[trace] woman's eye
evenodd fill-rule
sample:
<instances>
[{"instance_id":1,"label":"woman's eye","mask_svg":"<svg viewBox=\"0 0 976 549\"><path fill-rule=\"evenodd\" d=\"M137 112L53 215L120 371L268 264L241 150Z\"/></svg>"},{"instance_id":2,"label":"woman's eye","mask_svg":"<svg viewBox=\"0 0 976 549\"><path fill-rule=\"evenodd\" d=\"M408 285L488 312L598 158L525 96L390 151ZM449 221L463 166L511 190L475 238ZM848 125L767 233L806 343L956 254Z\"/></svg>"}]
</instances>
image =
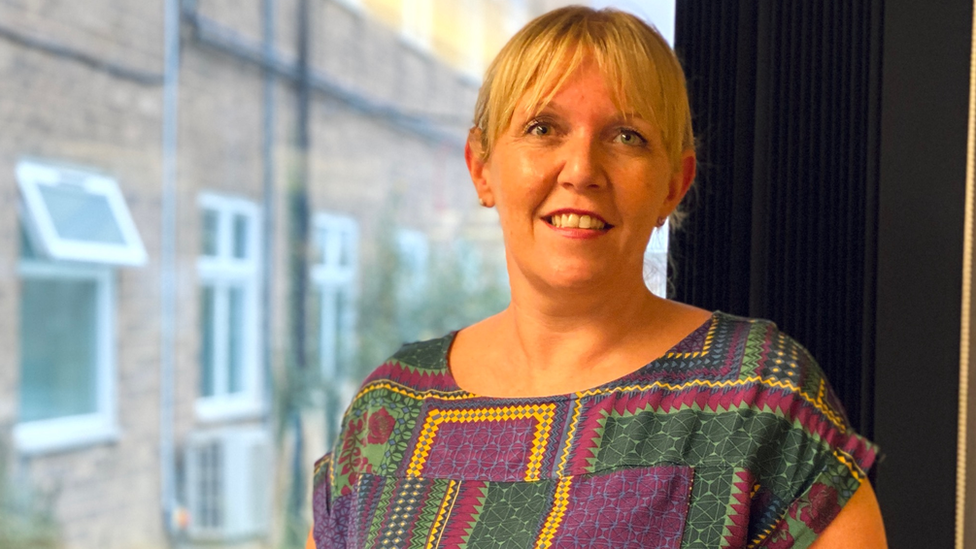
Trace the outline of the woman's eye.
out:
<instances>
[{"instance_id":1,"label":"woman's eye","mask_svg":"<svg viewBox=\"0 0 976 549\"><path fill-rule=\"evenodd\" d=\"M637 132L632 130L625 130L620 130L620 132L615 139L615 141L625 145L638 146L643 146L647 144L647 140Z\"/></svg>"},{"instance_id":2,"label":"woman's eye","mask_svg":"<svg viewBox=\"0 0 976 549\"><path fill-rule=\"evenodd\" d=\"M544 136L549 134L552 132L552 128L548 124L542 123L534 123L529 125L527 132L531 135L540 136Z\"/></svg>"}]
</instances>

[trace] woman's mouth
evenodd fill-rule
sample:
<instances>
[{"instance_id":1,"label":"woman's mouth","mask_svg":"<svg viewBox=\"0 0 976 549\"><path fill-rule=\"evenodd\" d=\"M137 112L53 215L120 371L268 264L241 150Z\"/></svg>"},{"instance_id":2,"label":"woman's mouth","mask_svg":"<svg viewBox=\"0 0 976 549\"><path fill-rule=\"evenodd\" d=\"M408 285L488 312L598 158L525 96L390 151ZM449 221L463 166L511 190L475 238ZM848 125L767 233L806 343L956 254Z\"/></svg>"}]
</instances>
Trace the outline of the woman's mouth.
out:
<instances>
[{"instance_id":1,"label":"woman's mouth","mask_svg":"<svg viewBox=\"0 0 976 549\"><path fill-rule=\"evenodd\" d=\"M613 227L597 217L584 214L567 213L555 214L544 219L547 223L556 228L577 229L604 230L611 227Z\"/></svg>"}]
</instances>

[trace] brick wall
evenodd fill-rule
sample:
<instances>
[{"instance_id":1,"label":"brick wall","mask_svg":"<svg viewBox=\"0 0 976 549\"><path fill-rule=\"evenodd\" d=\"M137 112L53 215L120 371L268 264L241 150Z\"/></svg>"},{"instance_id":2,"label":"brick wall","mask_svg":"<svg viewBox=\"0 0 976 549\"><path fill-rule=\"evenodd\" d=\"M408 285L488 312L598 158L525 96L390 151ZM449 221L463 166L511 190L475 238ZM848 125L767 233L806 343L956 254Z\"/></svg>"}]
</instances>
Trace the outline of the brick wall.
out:
<instances>
[{"instance_id":1,"label":"brick wall","mask_svg":"<svg viewBox=\"0 0 976 549\"><path fill-rule=\"evenodd\" d=\"M166 547L160 507L160 277L162 157L162 86L115 75L84 62L0 37L0 218L0 427L17 420L19 283L16 270L19 242L15 164L24 155L69 162L103 171L118 180L150 258L144 266L115 269L116 390L121 434L117 441L24 458L26 469L41 487L57 491L56 513L70 549L144 549ZM310 112L309 196L312 211L344 212L360 220L364 269L372 258L371 242L388 219L378 217L392 196L400 197L396 223L428 232L434 241L463 231L476 240L492 240L481 228L492 225L494 217L479 208L464 165L462 148L478 87L429 55L403 43L397 30L371 19L367 11L351 9L329 0L311 0L314 70L359 93L362 99L417 117L429 117L438 137L426 136L369 113L321 91L313 91ZM197 200L201 192L218 192L262 202L263 72L257 65L199 42L184 25L180 81L177 211L177 283L174 410L177 449L191 431L215 425L201 422L193 408L198 394L199 304L196 260L200 250L200 216ZM0 3L0 24L38 42L55 43L86 58L103 60L147 77L162 74L163 14L160 2L14 0ZM281 369L287 340L286 190L293 169L297 106L295 83L280 77L275 84L274 172L276 195L272 295L272 354L275 368ZM258 45L262 35L261 1L198 0L199 14L235 32L240 39ZM275 47L283 60L296 60L297 0L278 0ZM325 451L322 437L310 437L307 461ZM284 486L289 471L283 466L277 475ZM253 423L266 419L257 415L241 421ZM310 421L310 431L322 428Z\"/></svg>"}]
</instances>

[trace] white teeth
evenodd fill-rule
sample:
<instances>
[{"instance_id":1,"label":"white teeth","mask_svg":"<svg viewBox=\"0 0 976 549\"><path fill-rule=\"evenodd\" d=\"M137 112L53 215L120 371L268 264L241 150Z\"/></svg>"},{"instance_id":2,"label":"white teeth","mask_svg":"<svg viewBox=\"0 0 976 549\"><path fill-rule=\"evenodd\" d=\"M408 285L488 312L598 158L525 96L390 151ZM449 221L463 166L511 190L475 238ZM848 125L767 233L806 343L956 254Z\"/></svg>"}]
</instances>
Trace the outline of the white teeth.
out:
<instances>
[{"instance_id":1,"label":"white teeth","mask_svg":"<svg viewBox=\"0 0 976 549\"><path fill-rule=\"evenodd\" d=\"M561 228L575 228L600 230L604 229L606 225L603 221L588 215L581 215L570 213L572 214L561 214L553 215L550 222L554 227Z\"/></svg>"}]
</instances>

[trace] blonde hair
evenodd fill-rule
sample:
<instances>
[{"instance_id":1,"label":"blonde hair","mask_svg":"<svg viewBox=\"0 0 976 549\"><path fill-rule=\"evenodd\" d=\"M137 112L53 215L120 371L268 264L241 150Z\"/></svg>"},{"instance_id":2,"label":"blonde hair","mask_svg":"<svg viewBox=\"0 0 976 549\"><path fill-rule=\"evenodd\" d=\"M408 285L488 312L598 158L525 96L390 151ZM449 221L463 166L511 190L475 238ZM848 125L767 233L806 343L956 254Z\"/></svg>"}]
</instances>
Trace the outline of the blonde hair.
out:
<instances>
[{"instance_id":1,"label":"blonde hair","mask_svg":"<svg viewBox=\"0 0 976 549\"><path fill-rule=\"evenodd\" d=\"M536 112L541 111L588 55L593 57L605 77L615 105L624 112L632 112L658 126L668 157L677 169L683 151L695 149L684 74L674 52L657 30L633 15L612 9L596 10L580 6L570 6L546 13L530 22L510 39L487 69L476 103L473 131L480 133L481 157L487 160L497 139L510 125L515 110L521 99L526 98L528 110Z\"/></svg>"}]
</instances>

